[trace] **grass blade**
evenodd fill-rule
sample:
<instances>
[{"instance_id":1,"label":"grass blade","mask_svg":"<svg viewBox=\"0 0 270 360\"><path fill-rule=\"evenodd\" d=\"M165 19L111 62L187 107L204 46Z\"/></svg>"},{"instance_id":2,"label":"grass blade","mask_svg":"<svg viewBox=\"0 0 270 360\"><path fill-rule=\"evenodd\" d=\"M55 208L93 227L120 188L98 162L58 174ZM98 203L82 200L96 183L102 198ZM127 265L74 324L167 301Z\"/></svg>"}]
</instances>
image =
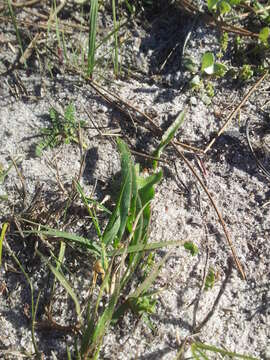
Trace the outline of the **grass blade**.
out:
<instances>
[{"instance_id":1,"label":"grass blade","mask_svg":"<svg viewBox=\"0 0 270 360\"><path fill-rule=\"evenodd\" d=\"M37 250L37 252L39 255L46 263L54 275L60 283L65 289L74 302L76 313L80 322L81 322L81 314L80 305L77 297L70 284L63 274L55 267L51 264L49 260L47 259Z\"/></svg>"},{"instance_id":2,"label":"grass blade","mask_svg":"<svg viewBox=\"0 0 270 360\"><path fill-rule=\"evenodd\" d=\"M121 155L121 163L123 183L123 187L120 205L120 209L119 207L121 221L118 233L118 238L121 239L125 230L129 214L132 192L132 167L131 156L127 146L120 138L117 141L119 151Z\"/></svg>"},{"instance_id":3,"label":"grass blade","mask_svg":"<svg viewBox=\"0 0 270 360\"><path fill-rule=\"evenodd\" d=\"M95 57L96 37L97 25L98 5L98 0L91 0L90 14L89 33L88 57L88 65L87 76L92 76L95 64Z\"/></svg>"},{"instance_id":4,"label":"grass blade","mask_svg":"<svg viewBox=\"0 0 270 360\"><path fill-rule=\"evenodd\" d=\"M103 243L107 246L113 242L115 246L120 242L126 227L128 219L130 207L132 192L132 169L131 156L128 149L126 144L122 140L118 139L118 147L121 157L121 164L122 180L121 191L118 200L117 204L103 234Z\"/></svg>"},{"instance_id":5,"label":"grass blade","mask_svg":"<svg viewBox=\"0 0 270 360\"><path fill-rule=\"evenodd\" d=\"M99 238L100 240L102 236L98 220L96 216L91 209L88 204L88 202L86 198L82 188L79 183L76 182L76 188L79 194L80 194L84 204L88 212L88 213L92 220L95 227L95 229Z\"/></svg>"},{"instance_id":6,"label":"grass blade","mask_svg":"<svg viewBox=\"0 0 270 360\"><path fill-rule=\"evenodd\" d=\"M0 237L0 266L1 268L2 260L2 251L3 243L7 229L8 229L9 223L4 223L2 229Z\"/></svg>"},{"instance_id":7,"label":"grass blade","mask_svg":"<svg viewBox=\"0 0 270 360\"><path fill-rule=\"evenodd\" d=\"M26 231L23 233L28 234L40 234L60 238L74 242L81 246L85 247L91 252L95 255L96 255L100 256L101 252L101 248L97 245L91 240L77 235L62 231L58 230L55 230L44 226L45 230L32 230Z\"/></svg>"},{"instance_id":8,"label":"grass blade","mask_svg":"<svg viewBox=\"0 0 270 360\"><path fill-rule=\"evenodd\" d=\"M170 256L171 252L168 252L159 262L155 264L155 265L148 276L147 277L140 285L130 297L136 298L138 297L149 289L149 288L153 283L158 275L162 267L165 263L168 257Z\"/></svg>"},{"instance_id":9,"label":"grass blade","mask_svg":"<svg viewBox=\"0 0 270 360\"><path fill-rule=\"evenodd\" d=\"M176 119L167 130L162 137L161 141L157 149L153 154L153 156L159 159L161 154L164 149L170 142L173 138L175 134L184 121L185 113L185 111L182 111L177 117ZM157 167L158 161L154 160L153 164L153 168L156 169Z\"/></svg>"},{"instance_id":10,"label":"grass blade","mask_svg":"<svg viewBox=\"0 0 270 360\"><path fill-rule=\"evenodd\" d=\"M35 337L34 331L35 327L35 320L40 296L40 292L38 295L36 304L35 306L34 299L34 290L32 282L30 278L26 272L24 268L17 257L11 249L7 243L7 249L10 255L18 266L23 274L30 288L31 298L31 318L32 322L31 327L31 335L32 341L35 351L35 353L38 359L41 359L41 353L39 352Z\"/></svg>"},{"instance_id":11,"label":"grass blade","mask_svg":"<svg viewBox=\"0 0 270 360\"><path fill-rule=\"evenodd\" d=\"M10 0L7 0L8 7L10 15L12 19L12 21L16 34L16 36L19 46L22 58L24 59L24 65L26 69L27 67L27 66L25 58L23 56L24 53L23 48L22 42L19 30L17 26L16 17L13 10L12 4Z\"/></svg>"},{"instance_id":12,"label":"grass blade","mask_svg":"<svg viewBox=\"0 0 270 360\"><path fill-rule=\"evenodd\" d=\"M139 252L143 252L148 251L160 249L165 247L174 246L179 246L184 244L185 240L174 240L172 241L157 242L151 243L144 243L133 245L128 246L127 250L127 254ZM119 249L107 253L108 258L109 257L113 256L120 255L124 252L124 249Z\"/></svg>"},{"instance_id":13,"label":"grass blade","mask_svg":"<svg viewBox=\"0 0 270 360\"><path fill-rule=\"evenodd\" d=\"M112 0L112 8L113 16L114 32L114 72L116 77L117 77L119 72L118 59L118 34L117 27L118 27L116 15L116 7L115 0Z\"/></svg>"},{"instance_id":14,"label":"grass blade","mask_svg":"<svg viewBox=\"0 0 270 360\"><path fill-rule=\"evenodd\" d=\"M196 342L191 345L191 349L193 356L196 351L197 351L201 353L201 350L209 351L213 352L222 356L228 356L234 358L242 359L247 360L259 360L255 358L250 356L244 355L237 353L229 351L210 345L197 342Z\"/></svg>"}]
</instances>

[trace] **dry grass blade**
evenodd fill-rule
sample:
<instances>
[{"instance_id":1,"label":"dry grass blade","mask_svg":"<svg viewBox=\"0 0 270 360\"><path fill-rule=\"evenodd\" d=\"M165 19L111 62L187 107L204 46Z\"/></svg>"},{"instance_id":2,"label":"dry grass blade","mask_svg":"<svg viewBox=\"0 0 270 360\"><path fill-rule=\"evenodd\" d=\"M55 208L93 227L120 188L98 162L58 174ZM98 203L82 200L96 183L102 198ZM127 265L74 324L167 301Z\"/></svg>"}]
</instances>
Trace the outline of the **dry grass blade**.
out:
<instances>
[{"instance_id":1,"label":"dry grass blade","mask_svg":"<svg viewBox=\"0 0 270 360\"><path fill-rule=\"evenodd\" d=\"M256 91L259 86L263 81L267 75L268 73L268 71L266 71L252 87L245 96L239 104L231 113L225 123L219 131L217 135L212 139L203 152L206 154L208 152L219 137L225 130L227 128L231 121L252 94L252 93Z\"/></svg>"},{"instance_id":2,"label":"dry grass blade","mask_svg":"<svg viewBox=\"0 0 270 360\"><path fill-rule=\"evenodd\" d=\"M200 19L204 21L206 25L213 27L217 27L222 31L236 34L242 36L257 38L259 37L259 34L250 31L243 28L241 28L228 24L224 21L218 20L213 17L213 16L206 14L198 9L195 5L191 4L190 1L186 0L178 0L178 4L189 14L197 16L199 15Z\"/></svg>"},{"instance_id":3,"label":"dry grass blade","mask_svg":"<svg viewBox=\"0 0 270 360\"><path fill-rule=\"evenodd\" d=\"M172 142L173 147L180 156L189 169L198 181L201 186L207 195L214 209L221 224L228 243L230 247L234 261L241 275L243 280L246 280L246 276L241 264L238 258L231 239L227 229L226 225L220 212L216 205L214 200L204 183L196 172L192 165L179 148Z\"/></svg>"},{"instance_id":4,"label":"dry grass blade","mask_svg":"<svg viewBox=\"0 0 270 360\"><path fill-rule=\"evenodd\" d=\"M40 38L41 37L41 33L37 33L32 40L22 55L19 60L20 63L23 64L28 60L32 53L34 48L35 48L36 44Z\"/></svg>"}]
</instances>

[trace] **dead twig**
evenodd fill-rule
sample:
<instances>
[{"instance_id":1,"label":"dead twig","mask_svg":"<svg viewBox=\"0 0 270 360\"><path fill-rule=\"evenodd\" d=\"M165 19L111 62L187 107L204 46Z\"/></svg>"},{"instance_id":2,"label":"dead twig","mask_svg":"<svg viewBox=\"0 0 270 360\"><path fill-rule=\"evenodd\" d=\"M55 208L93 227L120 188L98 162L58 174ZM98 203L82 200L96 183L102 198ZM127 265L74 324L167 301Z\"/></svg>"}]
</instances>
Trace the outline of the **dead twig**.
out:
<instances>
[{"instance_id":1,"label":"dead twig","mask_svg":"<svg viewBox=\"0 0 270 360\"><path fill-rule=\"evenodd\" d=\"M217 27L222 31L232 33L243 36L249 37L258 38L259 34L255 33L252 32L243 28L237 27L226 23L225 21L219 20L210 15L207 14L199 10L196 6L192 4L187 0L178 0L178 3L183 9L185 11L189 14L195 16L199 16L200 20L204 21L205 24L212 27Z\"/></svg>"},{"instance_id":2,"label":"dead twig","mask_svg":"<svg viewBox=\"0 0 270 360\"><path fill-rule=\"evenodd\" d=\"M40 38L42 34L41 33L37 33L31 41L30 43L24 52L21 56L18 63L23 64L28 60L32 53L34 48L35 48L36 44Z\"/></svg>"},{"instance_id":3,"label":"dead twig","mask_svg":"<svg viewBox=\"0 0 270 360\"><path fill-rule=\"evenodd\" d=\"M210 142L204 150L204 154L206 154L208 152L219 137L225 130L228 126L231 121L252 94L259 86L268 74L268 71L266 71L252 87L238 105L230 114L224 125L222 127L217 134Z\"/></svg>"},{"instance_id":4,"label":"dead twig","mask_svg":"<svg viewBox=\"0 0 270 360\"><path fill-rule=\"evenodd\" d=\"M246 280L246 276L241 264L238 258L231 239L227 229L226 225L220 212L212 196L203 181L200 177L196 172L189 160L186 158L182 151L178 148L174 142L170 142L176 151L180 156L186 165L198 181L201 186L208 197L214 209L221 224L226 238L232 253L233 258L236 265L240 273L243 280Z\"/></svg>"},{"instance_id":5,"label":"dead twig","mask_svg":"<svg viewBox=\"0 0 270 360\"><path fill-rule=\"evenodd\" d=\"M111 96L116 99L125 106L130 109L142 116L147 120L149 121L153 129L149 129L145 124L143 124L146 129L151 131L153 130L160 135L163 133L161 128L157 125L155 123L151 117L145 113L121 98L117 95L111 92L103 87L92 80L88 79L89 81L90 86L96 91L106 100L112 103L112 101L104 94L99 90L99 88ZM182 142L175 141L176 144L179 145L185 149L193 150L191 151L193 152L202 153L202 150L190 145L182 143ZM117 103L117 108L121 111L123 111L123 108L118 104Z\"/></svg>"},{"instance_id":6,"label":"dead twig","mask_svg":"<svg viewBox=\"0 0 270 360\"><path fill-rule=\"evenodd\" d=\"M23 201L24 205L25 205L27 193L26 188L25 182L21 172L18 167L16 162L17 161L12 158L14 157L10 157L16 171L22 185L22 193Z\"/></svg>"}]
</instances>

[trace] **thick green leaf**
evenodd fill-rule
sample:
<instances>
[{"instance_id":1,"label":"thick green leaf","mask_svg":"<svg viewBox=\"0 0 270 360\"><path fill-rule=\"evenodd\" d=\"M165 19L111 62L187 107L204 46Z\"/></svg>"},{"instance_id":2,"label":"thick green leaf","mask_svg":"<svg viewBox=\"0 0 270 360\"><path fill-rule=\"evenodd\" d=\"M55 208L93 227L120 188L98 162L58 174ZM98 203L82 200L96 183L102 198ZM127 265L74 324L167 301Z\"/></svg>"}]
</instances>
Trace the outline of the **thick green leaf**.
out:
<instances>
[{"instance_id":1,"label":"thick green leaf","mask_svg":"<svg viewBox=\"0 0 270 360\"><path fill-rule=\"evenodd\" d=\"M270 34L270 29L269 27L265 27L263 28L262 28L259 34L259 38L262 43L266 45L267 45L269 36Z\"/></svg>"},{"instance_id":2,"label":"thick green leaf","mask_svg":"<svg viewBox=\"0 0 270 360\"><path fill-rule=\"evenodd\" d=\"M214 63L215 61L214 54L210 52L206 52L203 56L202 60L201 71L202 73L206 73L208 75L212 75L214 72Z\"/></svg>"},{"instance_id":3,"label":"thick green leaf","mask_svg":"<svg viewBox=\"0 0 270 360\"><path fill-rule=\"evenodd\" d=\"M128 229L130 233L134 232L130 242L130 246L140 244L142 239L143 227L143 213L141 214L143 206L140 196L138 192L137 177L135 166L132 166L132 182L133 186L132 193L132 199L129 218L128 219ZM133 254L129 256L129 264L131 265L133 261L139 261L141 254ZM137 220L137 226L136 223L136 219L138 215L139 217ZM135 231L134 231L134 227L136 224L136 228Z\"/></svg>"},{"instance_id":4,"label":"thick green leaf","mask_svg":"<svg viewBox=\"0 0 270 360\"><path fill-rule=\"evenodd\" d=\"M220 0L207 0L208 10L210 11L215 8L215 7Z\"/></svg>"},{"instance_id":5,"label":"thick green leaf","mask_svg":"<svg viewBox=\"0 0 270 360\"><path fill-rule=\"evenodd\" d=\"M118 233L118 237L121 241L121 239L125 230L129 214L131 204L132 190L132 162L130 153L126 144L119 138L117 142L118 144L118 148L121 155L121 159L122 183L122 188L119 205L120 221L120 225Z\"/></svg>"},{"instance_id":6,"label":"thick green leaf","mask_svg":"<svg viewBox=\"0 0 270 360\"><path fill-rule=\"evenodd\" d=\"M137 177L137 181L138 185L140 198L142 202L142 206L143 206L154 198L155 190L154 191L154 186L161 181L163 174L162 170L160 171L147 177L148 178L142 178L144 177L138 175ZM150 204L146 207L144 211L144 226L145 232L146 232L150 223L150 219L151 211Z\"/></svg>"},{"instance_id":7,"label":"thick green leaf","mask_svg":"<svg viewBox=\"0 0 270 360\"><path fill-rule=\"evenodd\" d=\"M196 255L198 252L198 247L192 242L188 241L184 243L184 248L191 253L192 256Z\"/></svg>"},{"instance_id":8,"label":"thick green leaf","mask_svg":"<svg viewBox=\"0 0 270 360\"><path fill-rule=\"evenodd\" d=\"M109 221L103 234L103 242L106 246L112 243L117 239L117 242L121 241L124 232L127 224L128 219L131 200L132 192L132 163L130 153L126 145L122 140L118 139L118 147L121 157L121 172L122 180L120 194L115 208L111 216Z\"/></svg>"},{"instance_id":9,"label":"thick green leaf","mask_svg":"<svg viewBox=\"0 0 270 360\"><path fill-rule=\"evenodd\" d=\"M215 63L214 66L214 74L219 77L223 77L226 73L228 70L227 66L223 65L225 64L219 63Z\"/></svg>"},{"instance_id":10,"label":"thick green leaf","mask_svg":"<svg viewBox=\"0 0 270 360\"><path fill-rule=\"evenodd\" d=\"M184 121L185 113L185 111L182 111L177 117L175 120L167 130L162 137L161 141L157 149L154 153L153 156L159 159L162 152L167 145L168 145L175 135L175 134ZM157 163L159 163L155 160L153 163L153 168L156 169L157 167Z\"/></svg>"},{"instance_id":11,"label":"thick green leaf","mask_svg":"<svg viewBox=\"0 0 270 360\"><path fill-rule=\"evenodd\" d=\"M120 226L120 220L119 207L117 207L114 211L106 228L103 235L102 240L103 244L106 246L114 241L117 236Z\"/></svg>"},{"instance_id":12,"label":"thick green leaf","mask_svg":"<svg viewBox=\"0 0 270 360\"><path fill-rule=\"evenodd\" d=\"M228 13L231 11L231 7L229 3L227 1L223 0L219 3L218 7L221 15Z\"/></svg>"}]
</instances>

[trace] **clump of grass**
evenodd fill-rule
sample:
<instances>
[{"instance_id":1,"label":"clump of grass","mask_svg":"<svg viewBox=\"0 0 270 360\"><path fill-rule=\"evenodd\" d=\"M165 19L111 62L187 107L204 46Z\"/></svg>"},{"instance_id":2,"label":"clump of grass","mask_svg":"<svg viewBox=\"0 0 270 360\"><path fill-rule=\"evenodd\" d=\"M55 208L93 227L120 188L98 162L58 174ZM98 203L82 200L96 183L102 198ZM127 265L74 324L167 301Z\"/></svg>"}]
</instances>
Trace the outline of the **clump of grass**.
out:
<instances>
[{"instance_id":1,"label":"clump of grass","mask_svg":"<svg viewBox=\"0 0 270 360\"><path fill-rule=\"evenodd\" d=\"M35 151L36 156L41 156L44 149L49 148L54 148L58 146L62 143L68 144L73 142L78 144L78 135L79 129L85 126L85 121L77 121L75 117L75 107L71 102L66 108L64 114L62 115L53 107L49 110L51 126L45 127L41 129L41 134L43 138L37 145Z\"/></svg>"},{"instance_id":2,"label":"clump of grass","mask_svg":"<svg viewBox=\"0 0 270 360\"><path fill-rule=\"evenodd\" d=\"M95 303L91 297L88 304L86 313L82 313L81 307L78 297L63 272L58 260L55 265L41 254L40 255L46 262L56 278L69 294L75 305L76 314L81 327L82 336L78 348L78 359L97 359L102 345L103 338L109 327L118 322L125 312L130 310L148 321L148 316L155 311L156 293L151 292L150 289L163 265L168 257L169 253L157 263L152 262L150 269L148 260L145 256L145 252L168 246L184 244L182 241L174 241L153 243L148 243L149 232L151 220L151 203L155 193L154 187L162 179L162 171L154 173L146 178L141 176L138 164L134 165L129 151L125 143L119 139L118 148L121 156L122 182L117 202L114 209L104 230L100 226L97 214L85 195L81 186L77 183L76 187L96 229L98 240L94 241L90 239L42 226L37 230L26 231L26 233L34 233L52 237L59 237L65 241L75 243L95 258L95 264L93 268L93 278L96 279L98 272L103 278ZM139 281L133 278L138 269L142 269L146 264L148 267L148 271L142 282L137 284L133 292L129 293L127 289L132 288L131 283ZM107 303L101 308L101 300Z\"/></svg>"}]
</instances>

